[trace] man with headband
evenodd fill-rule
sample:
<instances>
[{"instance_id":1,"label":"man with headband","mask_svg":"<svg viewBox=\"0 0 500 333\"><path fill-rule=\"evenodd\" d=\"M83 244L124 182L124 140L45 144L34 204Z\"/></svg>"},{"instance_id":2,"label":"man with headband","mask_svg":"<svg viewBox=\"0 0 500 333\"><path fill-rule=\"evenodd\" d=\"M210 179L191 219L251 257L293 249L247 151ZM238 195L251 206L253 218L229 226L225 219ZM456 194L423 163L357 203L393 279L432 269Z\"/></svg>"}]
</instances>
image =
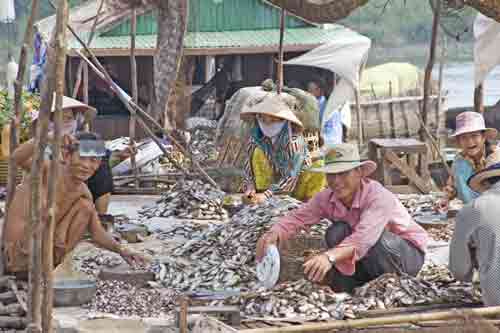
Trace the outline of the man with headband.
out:
<instances>
[{"instance_id":1,"label":"man with headband","mask_svg":"<svg viewBox=\"0 0 500 333\"><path fill-rule=\"evenodd\" d=\"M54 251L54 268L60 264L67 253L71 252L82 239L88 230L95 244L103 248L120 254L129 264L138 260L143 261L142 257L122 247L103 228L99 220L92 198L85 181L96 172L105 153L104 142L100 140L96 134L88 132L80 132L73 137L66 135L63 138L60 173L56 183ZM31 190L31 178L27 176L17 188L9 210L9 216L5 223L3 239L3 250L6 270L10 273L22 276L28 271L29 256L29 225ZM30 171L32 158L36 148L33 139L17 147L12 156L18 165L26 170ZM47 223L49 217L47 204L49 161L45 160L42 170L41 179L42 223Z\"/></svg>"}]
</instances>

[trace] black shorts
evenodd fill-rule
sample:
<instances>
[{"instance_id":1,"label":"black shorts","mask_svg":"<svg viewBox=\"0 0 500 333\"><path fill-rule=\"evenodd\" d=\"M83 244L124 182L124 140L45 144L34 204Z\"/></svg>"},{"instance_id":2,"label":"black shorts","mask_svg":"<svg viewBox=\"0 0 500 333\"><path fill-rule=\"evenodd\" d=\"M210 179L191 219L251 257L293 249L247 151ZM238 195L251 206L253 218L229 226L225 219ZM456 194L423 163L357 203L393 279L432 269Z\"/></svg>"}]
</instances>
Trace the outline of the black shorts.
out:
<instances>
[{"instance_id":1,"label":"black shorts","mask_svg":"<svg viewBox=\"0 0 500 333\"><path fill-rule=\"evenodd\" d=\"M93 176L90 177L86 182L95 202L98 198L108 193L112 193L113 189L113 178L111 170L108 159L103 159L99 167Z\"/></svg>"}]
</instances>

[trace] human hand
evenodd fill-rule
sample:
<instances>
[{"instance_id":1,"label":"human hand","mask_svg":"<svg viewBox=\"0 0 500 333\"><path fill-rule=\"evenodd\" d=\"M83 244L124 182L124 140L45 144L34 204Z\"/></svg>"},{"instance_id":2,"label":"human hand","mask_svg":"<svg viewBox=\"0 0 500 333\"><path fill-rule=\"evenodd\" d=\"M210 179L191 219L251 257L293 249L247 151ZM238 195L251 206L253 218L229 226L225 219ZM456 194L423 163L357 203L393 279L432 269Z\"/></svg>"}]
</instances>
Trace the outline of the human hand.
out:
<instances>
[{"instance_id":1,"label":"human hand","mask_svg":"<svg viewBox=\"0 0 500 333\"><path fill-rule=\"evenodd\" d=\"M273 245L277 245L280 239L279 234L278 232L274 231L269 231L260 237L257 243L256 248L256 262L260 262L264 256L268 246Z\"/></svg>"},{"instance_id":2,"label":"human hand","mask_svg":"<svg viewBox=\"0 0 500 333\"><path fill-rule=\"evenodd\" d=\"M137 265L146 264L148 261L145 256L139 253L131 251L125 248L122 248L119 253L122 257L128 264L132 266Z\"/></svg>"},{"instance_id":3,"label":"human hand","mask_svg":"<svg viewBox=\"0 0 500 333\"><path fill-rule=\"evenodd\" d=\"M440 213L444 213L448 211L449 205L449 199L447 198L442 198L437 201L434 206L434 210Z\"/></svg>"},{"instance_id":4,"label":"human hand","mask_svg":"<svg viewBox=\"0 0 500 333\"><path fill-rule=\"evenodd\" d=\"M332 268L332 264L325 253L323 253L313 257L303 264L304 269L304 273L310 281L318 283L322 281L325 276Z\"/></svg>"}]
</instances>

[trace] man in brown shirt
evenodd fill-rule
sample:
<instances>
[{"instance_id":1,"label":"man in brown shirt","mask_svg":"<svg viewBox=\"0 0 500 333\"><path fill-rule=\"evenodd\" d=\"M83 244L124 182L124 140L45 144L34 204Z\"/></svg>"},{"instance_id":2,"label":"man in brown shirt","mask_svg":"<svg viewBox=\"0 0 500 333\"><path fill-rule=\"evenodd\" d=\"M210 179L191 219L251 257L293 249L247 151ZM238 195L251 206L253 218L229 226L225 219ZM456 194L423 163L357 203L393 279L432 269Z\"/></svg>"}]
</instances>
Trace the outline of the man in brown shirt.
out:
<instances>
[{"instance_id":1,"label":"man in brown shirt","mask_svg":"<svg viewBox=\"0 0 500 333\"><path fill-rule=\"evenodd\" d=\"M59 265L66 254L72 251L81 240L86 232L89 231L95 244L105 249L118 253L129 263L139 260L144 261L141 256L121 247L103 228L100 222L90 193L85 182L98 169L104 150L104 143L93 133L83 132L77 133L74 137L66 135L63 138L62 157L60 173L56 183L55 216L56 222L54 238L54 266ZM22 184L18 185L9 210L9 215L4 228L3 243L4 264L8 273L22 274L28 272L29 252L29 219L31 192L31 177L26 177ZM34 141L31 140L19 146L14 152L13 156L19 166L29 171L35 147ZM41 178L41 192L42 204L41 217L42 223L46 223L48 219L48 212L47 205L49 160L44 160Z\"/></svg>"}]
</instances>

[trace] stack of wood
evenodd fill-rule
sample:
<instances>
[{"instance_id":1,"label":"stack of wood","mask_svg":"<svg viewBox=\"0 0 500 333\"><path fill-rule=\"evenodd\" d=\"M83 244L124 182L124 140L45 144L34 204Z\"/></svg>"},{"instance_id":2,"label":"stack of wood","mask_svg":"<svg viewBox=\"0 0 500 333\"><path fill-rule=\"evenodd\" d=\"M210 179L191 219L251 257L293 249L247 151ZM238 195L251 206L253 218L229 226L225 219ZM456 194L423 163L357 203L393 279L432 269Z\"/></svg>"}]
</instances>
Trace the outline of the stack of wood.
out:
<instances>
[{"instance_id":1,"label":"stack of wood","mask_svg":"<svg viewBox=\"0 0 500 333\"><path fill-rule=\"evenodd\" d=\"M27 303L26 305L28 285L26 282L18 281L13 277L9 276L0 276L0 330L5 332L24 332L28 322L26 317L27 309Z\"/></svg>"}]
</instances>

